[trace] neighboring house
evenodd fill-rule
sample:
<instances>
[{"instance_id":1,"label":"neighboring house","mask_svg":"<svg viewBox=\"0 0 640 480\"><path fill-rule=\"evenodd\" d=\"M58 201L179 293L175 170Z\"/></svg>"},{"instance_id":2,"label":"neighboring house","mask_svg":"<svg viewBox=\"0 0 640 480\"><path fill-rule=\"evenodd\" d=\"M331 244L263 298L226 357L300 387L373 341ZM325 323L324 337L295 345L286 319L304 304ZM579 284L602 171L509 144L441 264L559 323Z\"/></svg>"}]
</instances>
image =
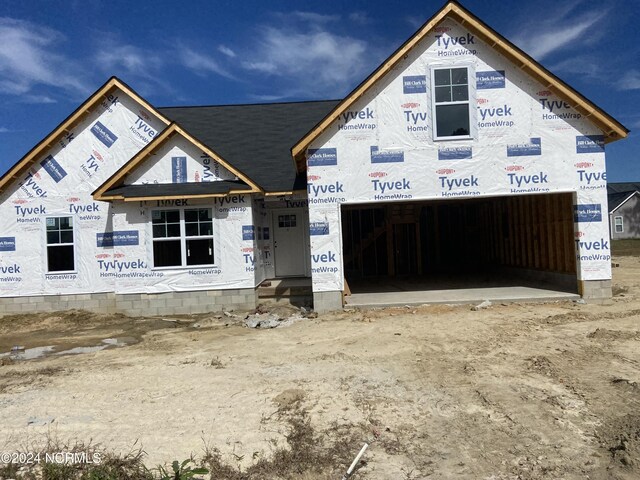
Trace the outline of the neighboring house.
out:
<instances>
[{"instance_id":1,"label":"neighboring house","mask_svg":"<svg viewBox=\"0 0 640 480\"><path fill-rule=\"evenodd\" d=\"M187 313L256 306L256 289L265 279L311 275L315 309L321 312L341 307L346 285L374 279L379 287L393 289L394 278L466 278L475 272L509 273L514 286L523 278L569 281L585 299L596 300L611 296L611 272L606 205L605 144L627 136L626 128L456 3L450 1L347 97L341 101L202 107L155 108L118 79L112 78L0 179L0 313L79 307L136 314Z\"/></svg>"},{"instance_id":2,"label":"neighboring house","mask_svg":"<svg viewBox=\"0 0 640 480\"><path fill-rule=\"evenodd\" d=\"M640 238L640 182L631 183L628 182L624 183L608 183L607 187L608 195L609 216L610 228L610 236L612 240L638 238Z\"/></svg>"}]
</instances>

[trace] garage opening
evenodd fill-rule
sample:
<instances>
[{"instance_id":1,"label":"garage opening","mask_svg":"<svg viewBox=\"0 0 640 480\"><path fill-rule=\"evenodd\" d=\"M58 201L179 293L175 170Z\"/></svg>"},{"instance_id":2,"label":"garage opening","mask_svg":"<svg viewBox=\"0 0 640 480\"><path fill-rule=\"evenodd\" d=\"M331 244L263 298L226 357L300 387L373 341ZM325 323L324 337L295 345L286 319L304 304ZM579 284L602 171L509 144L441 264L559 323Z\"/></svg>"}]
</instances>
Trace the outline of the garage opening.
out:
<instances>
[{"instance_id":1,"label":"garage opening","mask_svg":"<svg viewBox=\"0 0 640 480\"><path fill-rule=\"evenodd\" d=\"M402 303L408 296L397 296L401 292L433 292L420 297L414 293L417 302L444 301L470 301L511 296L515 299L577 295L576 264L573 215L573 193L552 194L420 202L395 202L364 205L347 205L342 207L343 258L345 270L346 290L353 298L346 297L346 303L357 304L356 295L394 293ZM444 291L450 291L451 297L442 297Z\"/></svg>"}]
</instances>

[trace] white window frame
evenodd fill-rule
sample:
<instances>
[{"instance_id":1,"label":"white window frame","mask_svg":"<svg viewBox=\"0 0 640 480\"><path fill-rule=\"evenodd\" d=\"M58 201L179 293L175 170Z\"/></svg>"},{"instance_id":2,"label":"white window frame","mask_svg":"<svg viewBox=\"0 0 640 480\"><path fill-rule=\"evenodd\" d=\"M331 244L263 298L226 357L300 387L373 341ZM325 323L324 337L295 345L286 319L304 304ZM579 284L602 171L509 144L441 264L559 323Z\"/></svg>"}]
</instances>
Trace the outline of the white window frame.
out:
<instances>
[{"instance_id":1,"label":"white window frame","mask_svg":"<svg viewBox=\"0 0 640 480\"><path fill-rule=\"evenodd\" d=\"M448 64L442 65L432 66L430 70L431 77L430 81L431 91L432 121L432 133L434 141L449 141L474 139L476 132L476 121L475 110L476 106L475 83L475 70L471 64ZM462 101L440 102L436 104L435 90L435 72L439 70L448 70L463 68L467 69L467 78L468 100ZM451 105L468 103L469 129L469 135L447 136L437 136L437 122L436 105Z\"/></svg>"},{"instance_id":2,"label":"white window frame","mask_svg":"<svg viewBox=\"0 0 640 480\"><path fill-rule=\"evenodd\" d=\"M46 252L44 257L45 263L45 271L48 276L53 275L76 274L78 273L77 264L77 260L78 258L76 245L77 231L76 225L77 225L76 219L74 215L61 214L57 215L53 214L54 215L48 215L44 217L44 243ZM72 223L73 241L70 243L49 244L47 232L47 219L59 219L61 218L71 218ZM56 246L72 246L73 256L73 270L65 270L49 271L49 246L55 247Z\"/></svg>"},{"instance_id":3,"label":"white window frame","mask_svg":"<svg viewBox=\"0 0 640 480\"><path fill-rule=\"evenodd\" d=\"M623 216L614 216L614 233L624 233L624 220ZM617 223L618 219L620 220L620 224ZM620 226L620 230L618 230L618 226Z\"/></svg>"},{"instance_id":4,"label":"white window frame","mask_svg":"<svg viewBox=\"0 0 640 480\"><path fill-rule=\"evenodd\" d=\"M210 206L196 206L176 207L169 206L161 208L155 208L151 210L150 234L151 242L151 246L150 257L152 266L152 270L193 269L208 268L213 268L217 267L216 243L217 244L215 221L215 209ZM179 211L180 219L180 237L160 237L156 239L153 234L153 218L154 212L159 212L161 211ZM203 209L211 210L212 234L208 235L186 236L185 215L185 211L190 210L205 210ZM155 242L170 241L175 241L180 240L181 256L181 264L169 266L155 266L154 249ZM199 239L211 239L212 243L212 252L214 263L209 264L187 265L187 240L197 240Z\"/></svg>"}]
</instances>

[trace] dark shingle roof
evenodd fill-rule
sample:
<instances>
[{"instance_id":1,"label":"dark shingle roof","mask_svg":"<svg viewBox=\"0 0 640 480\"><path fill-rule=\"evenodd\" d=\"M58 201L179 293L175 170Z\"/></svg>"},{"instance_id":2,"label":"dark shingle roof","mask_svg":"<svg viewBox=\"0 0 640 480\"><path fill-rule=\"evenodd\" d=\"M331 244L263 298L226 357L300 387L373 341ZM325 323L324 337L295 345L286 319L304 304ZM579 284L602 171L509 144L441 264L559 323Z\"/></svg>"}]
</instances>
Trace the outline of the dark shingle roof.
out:
<instances>
[{"instance_id":1,"label":"dark shingle roof","mask_svg":"<svg viewBox=\"0 0 640 480\"><path fill-rule=\"evenodd\" d=\"M608 207L610 214L614 210L620 206L620 204L624 202L633 192L618 192L614 193L608 193Z\"/></svg>"},{"instance_id":2,"label":"dark shingle roof","mask_svg":"<svg viewBox=\"0 0 640 480\"><path fill-rule=\"evenodd\" d=\"M276 192L306 189L306 175L296 175L290 148L331 111L339 102L339 100L290 103L193 107L165 107L158 110L206 145L268 192Z\"/></svg>"},{"instance_id":3,"label":"dark shingle roof","mask_svg":"<svg viewBox=\"0 0 640 480\"><path fill-rule=\"evenodd\" d=\"M607 190L608 194L624 192L640 191L640 182L624 182L616 183L609 182L607 185Z\"/></svg>"},{"instance_id":4,"label":"dark shingle roof","mask_svg":"<svg viewBox=\"0 0 640 480\"><path fill-rule=\"evenodd\" d=\"M180 196L218 194L225 194L232 190L251 190L251 187L240 181L216 181L214 182L196 182L164 184L124 185L106 191L104 195L120 195L126 198L143 198L147 197Z\"/></svg>"}]
</instances>

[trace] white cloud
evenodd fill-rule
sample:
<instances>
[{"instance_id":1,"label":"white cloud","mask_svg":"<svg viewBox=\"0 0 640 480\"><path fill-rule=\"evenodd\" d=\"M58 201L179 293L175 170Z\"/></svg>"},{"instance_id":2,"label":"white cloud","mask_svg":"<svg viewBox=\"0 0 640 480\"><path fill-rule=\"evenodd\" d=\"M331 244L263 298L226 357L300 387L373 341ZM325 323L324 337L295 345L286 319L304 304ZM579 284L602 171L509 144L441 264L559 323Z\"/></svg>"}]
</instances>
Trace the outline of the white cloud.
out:
<instances>
[{"instance_id":1,"label":"white cloud","mask_svg":"<svg viewBox=\"0 0 640 480\"><path fill-rule=\"evenodd\" d=\"M369 66L367 45L364 41L346 36L341 36L319 29L308 32L296 32L289 28L270 28L265 29L253 56L244 61L242 65L249 70L280 77L287 89L291 90L291 83L295 84L299 95L302 91L307 95L339 95L345 93L344 89L362 76L365 68Z\"/></svg>"},{"instance_id":2,"label":"white cloud","mask_svg":"<svg viewBox=\"0 0 640 480\"><path fill-rule=\"evenodd\" d=\"M348 18L353 22L356 23L363 25L366 25L372 23L372 19L368 16L366 12L361 12L360 11L349 14Z\"/></svg>"},{"instance_id":3,"label":"white cloud","mask_svg":"<svg viewBox=\"0 0 640 480\"><path fill-rule=\"evenodd\" d=\"M64 35L52 29L25 21L2 17L0 21L0 93L11 95L25 95L37 86L50 86L78 92L83 95L91 91L84 82L81 68L76 62L53 49L64 40Z\"/></svg>"},{"instance_id":4,"label":"white cloud","mask_svg":"<svg viewBox=\"0 0 640 480\"><path fill-rule=\"evenodd\" d=\"M234 58L237 56L235 52L230 48L224 45L219 45L218 50L219 51L230 58Z\"/></svg>"},{"instance_id":5,"label":"white cloud","mask_svg":"<svg viewBox=\"0 0 640 480\"><path fill-rule=\"evenodd\" d=\"M0 133L8 133L11 131L8 128L4 127L0 127Z\"/></svg>"},{"instance_id":6,"label":"white cloud","mask_svg":"<svg viewBox=\"0 0 640 480\"><path fill-rule=\"evenodd\" d=\"M554 12L545 11L544 19L532 19L522 28L520 33L513 36L515 43L537 60L541 60L550 54L576 44L578 40L583 41L591 40L596 34L600 36L601 32L592 27L603 20L609 14L609 9L592 10L581 13L576 13L576 7L582 2L574 2L564 5Z\"/></svg>"},{"instance_id":7,"label":"white cloud","mask_svg":"<svg viewBox=\"0 0 640 480\"><path fill-rule=\"evenodd\" d=\"M227 78L233 78L233 76L226 70L212 57L199 53L192 49L185 46L179 46L177 54L180 61L183 65L192 70L197 74L202 75L208 72L217 74Z\"/></svg>"},{"instance_id":8,"label":"white cloud","mask_svg":"<svg viewBox=\"0 0 640 480\"><path fill-rule=\"evenodd\" d=\"M135 46L126 44L120 44L114 41L107 41L100 47L100 51L96 55L96 60L101 69L111 75L118 72L141 77L153 77L156 71L162 67L164 62L158 55Z\"/></svg>"},{"instance_id":9,"label":"white cloud","mask_svg":"<svg viewBox=\"0 0 640 480\"><path fill-rule=\"evenodd\" d=\"M618 90L635 90L640 89L640 71L635 69L633 70L627 71L617 83Z\"/></svg>"},{"instance_id":10,"label":"white cloud","mask_svg":"<svg viewBox=\"0 0 640 480\"><path fill-rule=\"evenodd\" d=\"M293 12L279 15L284 18L289 18L293 20L299 20L308 22L316 24L320 24L339 21L341 16L335 14L331 15L318 14L314 12L295 11Z\"/></svg>"}]
</instances>

